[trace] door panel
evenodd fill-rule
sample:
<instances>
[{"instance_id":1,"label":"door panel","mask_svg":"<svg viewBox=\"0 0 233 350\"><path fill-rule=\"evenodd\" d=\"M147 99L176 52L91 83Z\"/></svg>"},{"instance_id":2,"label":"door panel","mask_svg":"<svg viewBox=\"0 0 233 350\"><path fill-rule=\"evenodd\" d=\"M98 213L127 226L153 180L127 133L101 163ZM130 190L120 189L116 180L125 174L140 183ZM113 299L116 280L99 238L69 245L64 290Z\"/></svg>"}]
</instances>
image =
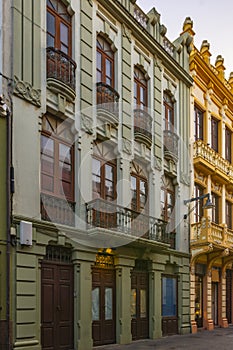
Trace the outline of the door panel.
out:
<instances>
[{"instance_id":1,"label":"door panel","mask_svg":"<svg viewBox=\"0 0 233 350\"><path fill-rule=\"evenodd\" d=\"M146 272L133 271L131 275L131 318L132 316L131 324L132 340L140 339L144 339L149 337L149 328L148 305L148 292L149 288L148 281L148 273Z\"/></svg>"},{"instance_id":2,"label":"door panel","mask_svg":"<svg viewBox=\"0 0 233 350\"><path fill-rule=\"evenodd\" d=\"M94 345L110 344L116 342L115 323L115 271L112 269L107 269L93 268L92 275L92 333Z\"/></svg>"},{"instance_id":3,"label":"door panel","mask_svg":"<svg viewBox=\"0 0 233 350\"><path fill-rule=\"evenodd\" d=\"M68 350L73 349L73 268L71 264L63 265L47 262L42 262L42 285L41 306L41 332L42 350Z\"/></svg>"}]
</instances>

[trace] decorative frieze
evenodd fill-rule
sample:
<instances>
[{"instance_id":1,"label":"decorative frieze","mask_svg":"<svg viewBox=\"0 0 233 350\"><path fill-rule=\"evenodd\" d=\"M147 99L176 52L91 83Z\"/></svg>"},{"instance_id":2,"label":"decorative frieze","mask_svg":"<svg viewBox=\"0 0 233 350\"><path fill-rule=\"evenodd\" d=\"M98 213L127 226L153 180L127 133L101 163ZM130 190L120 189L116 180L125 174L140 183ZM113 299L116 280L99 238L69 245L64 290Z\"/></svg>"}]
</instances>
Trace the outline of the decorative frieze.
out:
<instances>
[{"instance_id":1,"label":"decorative frieze","mask_svg":"<svg viewBox=\"0 0 233 350\"><path fill-rule=\"evenodd\" d=\"M16 75L14 78L14 94L21 98L26 100L31 103L39 107L41 106L41 90L39 89L35 89L30 83L20 80Z\"/></svg>"}]
</instances>

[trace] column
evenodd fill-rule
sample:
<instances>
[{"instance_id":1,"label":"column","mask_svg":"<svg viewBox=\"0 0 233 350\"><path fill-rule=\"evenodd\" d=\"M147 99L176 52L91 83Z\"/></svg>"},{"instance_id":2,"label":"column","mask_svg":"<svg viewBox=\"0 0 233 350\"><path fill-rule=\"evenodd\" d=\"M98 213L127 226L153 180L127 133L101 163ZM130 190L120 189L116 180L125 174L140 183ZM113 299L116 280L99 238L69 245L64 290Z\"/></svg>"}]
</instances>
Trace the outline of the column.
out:
<instances>
[{"instance_id":1,"label":"column","mask_svg":"<svg viewBox=\"0 0 233 350\"><path fill-rule=\"evenodd\" d=\"M204 315L203 324L206 329L207 327L207 330L213 330L214 328L214 326L212 318L212 283L211 272L211 268L207 268L207 272L203 281L203 291L204 301L203 299L204 306L203 304L204 311Z\"/></svg>"},{"instance_id":2,"label":"column","mask_svg":"<svg viewBox=\"0 0 233 350\"><path fill-rule=\"evenodd\" d=\"M92 270L92 266L95 260L95 254L86 252L76 252L77 259L74 260L74 296L75 294L74 303L74 342L78 350L92 350L93 345L92 336Z\"/></svg>"},{"instance_id":3,"label":"column","mask_svg":"<svg viewBox=\"0 0 233 350\"><path fill-rule=\"evenodd\" d=\"M123 257L115 257L116 277L116 342L120 344L126 344L132 342L131 327L131 270L134 266L134 260Z\"/></svg>"},{"instance_id":4,"label":"column","mask_svg":"<svg viewBox=\"0 0 233 350\"><path fill-rule=\"evenodd\" d=\"M195 264L193 264L191 265L190 282L190 311L191 327L191 331L192 333L196 333L197 331L197 324L195 320Z\"/></svg>"},{"instance_id":5,"label":"column","mask_svg":"<svg viewBox=\"0 0 233 350\"><path fill-rule=\"evenodd\" d=\"M227 328L228 326L228 321L226 315L226 270L223 266L222 271L222 273L220 287L220 298L221 296L220 304L222 305L219 305L221 314L220 317L220 321L219 323L222 328Z\"/></svg>"},{"instance_id":6,"label":"column","mask_svg":"<svg viewBox=\"0 0 233 350\"><path fill-rule=\"evenodd\" d=\"M152 265L152 269L150 275L151 276L150 281L150 291L149 295L150 295L149 301L150 319L149 338L154 339L162 337L162 301L161 303L162 298L161 291L162 291L161 280L161 275L164 271L165 269L165 265L160 264L153 262Z\"/></svg>"}]
</instances>

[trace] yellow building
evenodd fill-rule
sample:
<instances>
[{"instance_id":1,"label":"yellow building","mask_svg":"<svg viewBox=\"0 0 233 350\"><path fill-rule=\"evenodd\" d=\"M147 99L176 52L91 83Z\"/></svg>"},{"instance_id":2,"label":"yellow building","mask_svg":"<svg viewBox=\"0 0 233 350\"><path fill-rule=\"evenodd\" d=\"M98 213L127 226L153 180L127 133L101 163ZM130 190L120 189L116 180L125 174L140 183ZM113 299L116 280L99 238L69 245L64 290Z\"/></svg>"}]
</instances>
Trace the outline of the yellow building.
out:
<instances>
[{"instance_id":1,"label":"yellow building","mask_svg":"<svg viewBox=\"0 0 233 350\"><path fill-rule=\"evenodd\" d=\"M194 82L191 93L191 152L193 159L193 187L191 195L192 201L188 201L188 211L187 220L190 219L191 226L190 230L191 254L191 317L192 331L196 332L198 327L203 327L211 331L215 326L227 327L233 320L232 276L233 248L233 217L232 213L233 203L233 166L232 162L233 102L233 73L227 81L225 75L224 59L220 55L216 57L215 66L210 63L211 54L209 50L209 43L204 40L199 51L194 45L190 58L190 69ZM194 36L193 24L190 18L186 18L183 30ZM208 199L214 204L214 208L206 210L205 206Z\"/></svg>"}]
</instances>

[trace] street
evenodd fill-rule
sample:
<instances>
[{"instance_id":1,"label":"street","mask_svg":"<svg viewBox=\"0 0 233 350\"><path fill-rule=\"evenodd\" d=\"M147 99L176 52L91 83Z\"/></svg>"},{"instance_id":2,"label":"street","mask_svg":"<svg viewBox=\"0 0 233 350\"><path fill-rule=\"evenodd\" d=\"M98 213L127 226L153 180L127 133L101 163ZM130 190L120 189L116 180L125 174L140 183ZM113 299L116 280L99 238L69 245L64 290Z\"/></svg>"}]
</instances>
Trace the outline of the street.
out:
<instances>
[{"instance_id":1,"label":"street","mask_svg":"<svg viewBox=\"0 0 233 350\"><path fill-rule=\"evenodd\" d=\"M116 344L104 346L95 347L94 349L99 350L150 350L154 349L159 350L180 350L184 349L197 350L228 350L233 348L233 325L228 328L216 328L215 330L211 331L202 330L195 334L179 335L170 336L155 340L148 339L146 340L135 341L130 344L124 345L116 345Z\"/></svg>"}]
</instances>

